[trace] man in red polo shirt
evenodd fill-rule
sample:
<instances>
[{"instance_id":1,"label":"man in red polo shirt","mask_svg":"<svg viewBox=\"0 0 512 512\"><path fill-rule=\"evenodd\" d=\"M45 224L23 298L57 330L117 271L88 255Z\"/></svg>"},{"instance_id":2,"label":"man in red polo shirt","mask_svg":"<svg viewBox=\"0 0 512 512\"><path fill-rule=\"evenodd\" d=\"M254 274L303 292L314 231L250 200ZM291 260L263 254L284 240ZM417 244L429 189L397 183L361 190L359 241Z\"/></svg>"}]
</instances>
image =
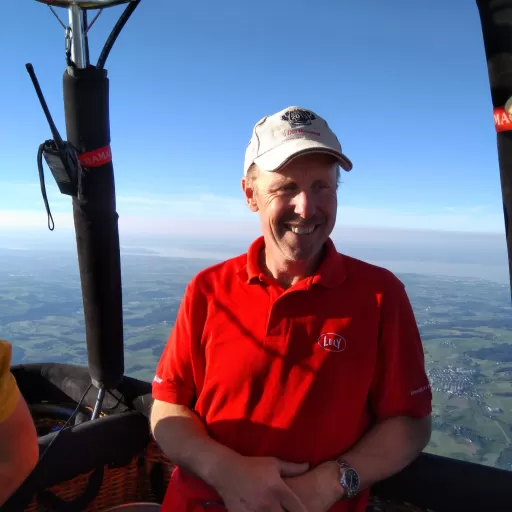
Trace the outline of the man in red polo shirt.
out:
<instances>
[{"instance_id":1,"label":"man in red polo shirt","mask_svg":"<svg viewBox=\"0 0 512 512\"><path fill-rule=\"evenodd\" d=\"M231 512L328 512L364 512L371 486L406 467L430 441L431 390L425 371L422 344L405 287L391 272L339 253L330 238L336 219L339 166L348 172L352 167L333 132L319 114L297 107L291 107L258 121L246 152L242 186L248 207L260 216L262 236L253 242L247 253L203 270L187 286L174 328L157 368L153 384L152 432L157 442L178 468L173 472L162 509L177 512L227 509Z\"/></svg>"}]
</instances>

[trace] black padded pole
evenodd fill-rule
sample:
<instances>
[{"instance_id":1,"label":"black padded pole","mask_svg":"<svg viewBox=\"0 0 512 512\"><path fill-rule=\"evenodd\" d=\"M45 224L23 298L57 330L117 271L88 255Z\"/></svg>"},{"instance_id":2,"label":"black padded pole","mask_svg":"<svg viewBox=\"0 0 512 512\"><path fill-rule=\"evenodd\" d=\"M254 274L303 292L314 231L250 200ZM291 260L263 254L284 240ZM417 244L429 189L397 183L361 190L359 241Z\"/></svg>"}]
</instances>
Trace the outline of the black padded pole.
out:
<instances>
[{"instance_id":1,"label":"black padded pole","mask_svg":"<svg viewBox=\"0 0 512 512\"><path fill-rule=\"evenodd\" d=\"M509 231L512 212L512 119L504 110L505 103L512 95L512 0L476 0L480 16L494 115L494 121L497 133L497 145L503 206L511 292L512 294L512 237Z\"/></svg>"},{"instance_id":2,"label":"black padded pole","mask_svg":"<svg viewBox=\"0 0 512 512\"><path fill-rule=\"evenodd\" d=\"M106 70L90 66L83 69L69 67L63 78L64 98L67 138L78 152L82 168L79 178L77 198L73 198L73 209L84 310L89 371L94 385L99 388L115 388L122 381L124 370L122 301L118 224L116 208L114 176L110 144L109 109L109 84Z\"/></svg>"}]
</instances>

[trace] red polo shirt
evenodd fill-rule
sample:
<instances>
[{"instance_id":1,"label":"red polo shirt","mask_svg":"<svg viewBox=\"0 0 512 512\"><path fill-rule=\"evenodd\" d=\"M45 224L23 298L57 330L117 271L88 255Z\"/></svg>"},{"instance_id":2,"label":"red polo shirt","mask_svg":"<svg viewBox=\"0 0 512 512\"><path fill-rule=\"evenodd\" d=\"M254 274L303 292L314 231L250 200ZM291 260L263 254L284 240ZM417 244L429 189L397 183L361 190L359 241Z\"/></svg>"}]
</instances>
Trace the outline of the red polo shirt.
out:
<instances>
[{"instance_id":1,"label":"red polo shirt","mask_svg":"<svg viewBox=\"0 0 512 512\"><path fill-rule=\"evenodd\" d=\"M313 466L343 454L356 443L373 422L397 415L424 416L430 413L432 396L425 370L423 348L412 309L403 285L391 272L339 253L330 239L325 243L325 256L315 275L302 280L286 290L261 273L257 258L265 243L261 236L250 246L248 253L205 269L193 278L186 289L173 331L161 357L153 384L153 398L194 408L214 439L244 455L255 456L272 456L291 462L308 462ZM219 499L215 491L201 481L177 469L172 476L162 510L184 511L194 498ZM363 512L369 493L367 489L353 499L341 501L333 506L332 512Z\"/></svg>"}]
</instances>

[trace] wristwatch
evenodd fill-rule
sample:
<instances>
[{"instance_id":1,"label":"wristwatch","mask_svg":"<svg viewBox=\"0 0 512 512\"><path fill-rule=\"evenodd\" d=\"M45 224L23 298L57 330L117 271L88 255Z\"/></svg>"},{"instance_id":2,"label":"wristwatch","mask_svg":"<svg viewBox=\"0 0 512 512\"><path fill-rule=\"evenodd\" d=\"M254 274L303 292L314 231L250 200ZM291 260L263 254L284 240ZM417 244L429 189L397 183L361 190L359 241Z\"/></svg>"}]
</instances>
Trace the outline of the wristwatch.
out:
<instances>
[{"instance_id":1,"label":"wristwatch","mask_svg":"<svg viewBox=\"0 0 512 512\"><path fill-rule=\"evenodd\" d=\"M347 462L342 459L337 459L336 461L340 468L340 484L343 488L345 492L345 497L350 498L354 496L358 493L360 486L360 480L359 475L355 469L350 466Z\"/></svg>"}]
</instances>

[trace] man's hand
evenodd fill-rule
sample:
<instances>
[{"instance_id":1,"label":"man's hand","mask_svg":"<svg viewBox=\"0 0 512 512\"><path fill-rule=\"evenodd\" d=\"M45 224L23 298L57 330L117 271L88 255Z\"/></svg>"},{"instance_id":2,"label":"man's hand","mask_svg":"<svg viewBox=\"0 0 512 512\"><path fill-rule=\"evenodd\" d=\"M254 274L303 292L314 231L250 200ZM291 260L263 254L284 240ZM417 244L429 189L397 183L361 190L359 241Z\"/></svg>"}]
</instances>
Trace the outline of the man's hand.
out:
<instances>
[{"instance_id":1,"label":"man's hand","mask_svg":"<svg viewBox=\"0 0 512 512\"><path fill-rule=\"evenodd\" d=\"M232 460L226 460L218 469L218 475L215 487L229 512L284 512L309 512L307 508L289 486L284 482L283 477L298 477L306 472L308 468L308 463L299 464L284 462L272 457L248 457L238 456Z\"/></svg>"},{"instance_id":2,"label":"man's hand","mask_svg":"<svg viewBox=\"0 0 512 512\"><path fill-rule=\"evenodd\" d=\"M339 483L340 475L339 465L335 462L327 462L321 464L305 474L289 478L285 478L285 483L291 488L304 504L309 512L327 512L335 502L342 498L344 490Z\"/></svg>"}]
</instances>

